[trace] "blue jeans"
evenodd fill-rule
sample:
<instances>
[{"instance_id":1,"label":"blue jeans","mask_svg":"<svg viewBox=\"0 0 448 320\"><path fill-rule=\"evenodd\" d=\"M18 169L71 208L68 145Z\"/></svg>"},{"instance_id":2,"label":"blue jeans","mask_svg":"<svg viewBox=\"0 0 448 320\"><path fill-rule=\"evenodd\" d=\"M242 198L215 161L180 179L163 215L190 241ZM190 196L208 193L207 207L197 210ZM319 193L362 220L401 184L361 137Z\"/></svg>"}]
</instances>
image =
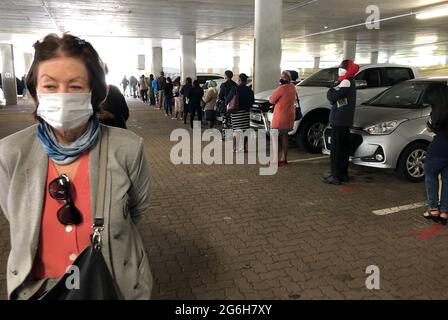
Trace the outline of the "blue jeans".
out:
<instances>
[{"instance_id":1,"label":"blue jeans","mask_svg":"<svg viewBox=\"0 0 448 320\"><path fill-rule=\"evenodd\" d=\"M165 97L165 110L167 115L170 114L172 115L173 113L173 98L171 97Z\"/></svg>"},{"instance_id":2,"label":"blue jeans","mask_svg":"<svg viewBox=\"0 0 448 320\"><path fill-rule=\"evenodd\" d=\"M427 194L428 201L428 205L430 209L435 209L439 208L441 212L448 212L448 159L439 158L435 158L428 156L425 162L425 179ZM443 176L442 177L442 188L441 197L439 200L439 175Z\"/></svg>"}]
</instances>

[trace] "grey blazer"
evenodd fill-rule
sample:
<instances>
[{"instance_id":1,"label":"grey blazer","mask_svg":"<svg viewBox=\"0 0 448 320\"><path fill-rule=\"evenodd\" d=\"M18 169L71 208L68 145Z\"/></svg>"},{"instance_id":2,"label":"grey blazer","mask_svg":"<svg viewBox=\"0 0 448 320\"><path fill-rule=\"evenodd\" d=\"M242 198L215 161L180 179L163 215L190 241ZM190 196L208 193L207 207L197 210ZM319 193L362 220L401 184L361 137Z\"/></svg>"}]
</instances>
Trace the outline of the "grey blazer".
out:
<instances>
[{"instance_id":1,"label":"grey blazer","mask_svg":"<svg viewBox=\"0 0 448 320\"><path fill-rule=\"evenodd\" d=\"M103 233L103 246L102 251L111 272L116 281L119 292L124 299L150 299L152 287L152 278L147 255L140 235L135 224L147 210L149 206L149 172L143 149L143 139L129 131L109 127L108 172L105 205L105 229ZM26 129L0 140L0 206L10 226L11 249L7 264L7 281L8 299L25 297L29 294L23 286L28 281L39 243L44 194L46 186L48 159L41 143L36 136L37 124ZM99 168L99 142L90 150L89 161L92 213L94 213L96 204Z\"/></svg>"}]
</instances>

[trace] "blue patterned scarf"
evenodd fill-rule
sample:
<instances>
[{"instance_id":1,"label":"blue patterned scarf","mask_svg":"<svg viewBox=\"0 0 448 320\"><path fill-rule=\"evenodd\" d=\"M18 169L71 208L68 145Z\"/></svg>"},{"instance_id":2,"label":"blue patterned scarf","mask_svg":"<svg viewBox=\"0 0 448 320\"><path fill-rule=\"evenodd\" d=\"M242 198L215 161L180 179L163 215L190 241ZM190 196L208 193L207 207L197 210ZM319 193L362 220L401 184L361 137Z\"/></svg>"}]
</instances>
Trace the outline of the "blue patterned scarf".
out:
<instances>
[{"instance_id":1,"label":"blue patterned scarf","mask_svg":"<svg viewBox=\"0 0 448 320\"><path fill-rule=\"evenodd\" d=\"M58 165L67 165L72 163L78 159L83 153L95 145L100 133L100 123L96 116L94 116L90 119L88 128L82 136L72 143L67 145L63 145L59 144L51 128L47 123L43 121L39 124L38 129L37 136L41 142L48 156Z\"/></svg>"}]
</instances>

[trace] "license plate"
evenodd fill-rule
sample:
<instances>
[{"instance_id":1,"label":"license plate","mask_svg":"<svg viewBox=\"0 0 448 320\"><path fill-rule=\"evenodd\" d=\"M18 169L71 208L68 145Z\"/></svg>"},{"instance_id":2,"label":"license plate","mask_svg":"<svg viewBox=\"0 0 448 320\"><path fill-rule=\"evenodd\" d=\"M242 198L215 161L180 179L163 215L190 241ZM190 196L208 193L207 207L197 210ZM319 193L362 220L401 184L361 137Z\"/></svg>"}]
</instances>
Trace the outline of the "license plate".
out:
<instances>
[{"instance_id":1,"label":"license plate","mask_svg":"<svg viewBox=\"0 0 448 320\"><path fill-rule=\"evenodd\" d=\"M262 122L262 116L259 114L251 114L251 120L260 122L261 120Z\"/></svg>"}]
</instances>

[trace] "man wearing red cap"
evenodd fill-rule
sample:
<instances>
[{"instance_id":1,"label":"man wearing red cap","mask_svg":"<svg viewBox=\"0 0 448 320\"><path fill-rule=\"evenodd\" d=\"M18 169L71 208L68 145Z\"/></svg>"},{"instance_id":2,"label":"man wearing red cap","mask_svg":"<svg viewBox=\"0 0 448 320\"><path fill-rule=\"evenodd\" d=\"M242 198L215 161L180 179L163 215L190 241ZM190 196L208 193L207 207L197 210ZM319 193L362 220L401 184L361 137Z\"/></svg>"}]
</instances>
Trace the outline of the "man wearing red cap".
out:
<instances>
[{"instance_id":1,"label":"man wearing red cap","mask_svg":"<svg viewBox=\"0 0 448 320\"><path fill-rule=\"evenodd\" d=\"M359 65L355 64L352 60L344 60L339 67L339 85L328 90L327 97L332 105L332 109L330 115L330 124L332 128L331 141L331 176L324 178L323 182L329 184L336 185L340 185L345 182L349 182L348 170L350 154L350 129L353 125L356 102L356 87L354 78L359 70Z\"/></svg>"}]
</instances>

